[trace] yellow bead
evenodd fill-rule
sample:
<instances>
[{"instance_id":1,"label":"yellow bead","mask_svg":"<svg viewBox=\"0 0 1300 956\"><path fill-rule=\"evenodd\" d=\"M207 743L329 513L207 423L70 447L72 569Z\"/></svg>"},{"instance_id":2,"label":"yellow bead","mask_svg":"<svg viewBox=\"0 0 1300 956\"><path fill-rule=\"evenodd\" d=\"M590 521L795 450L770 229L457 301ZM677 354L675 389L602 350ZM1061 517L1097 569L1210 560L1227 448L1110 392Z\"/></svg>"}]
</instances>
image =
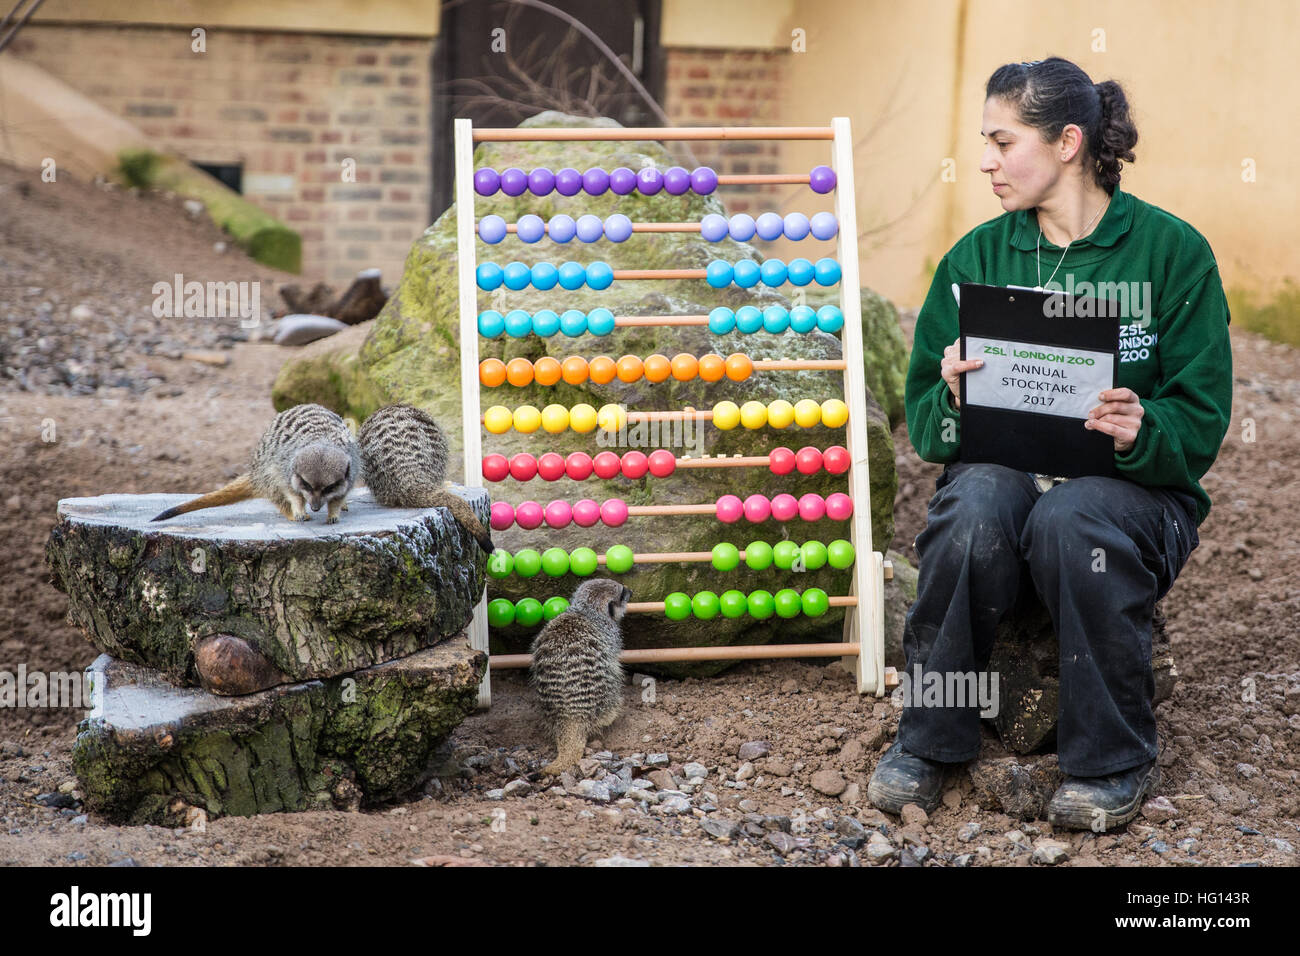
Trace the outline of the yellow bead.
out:
<instances>
[{"instance_id":1,"label":"yellow bead","mask_svg":"<svg viewBox=\"0 0 1300 956\"><path fill-rule=\"evenodd\" d=\"M513 417L509 409L504 406L499 405L488 408L485 414L485 427L491 434L502 434L506 432L512 427Z\"/></svg>"},{"instance_id":2,"label":"yellow bead","mask_svg":"<svg viewBox=\"0 0 1300 956\"><path fill-rule=\"evenodd\" d=\"M535 432L541 424L541 415L538 409L530 405L524 405L515 410L513 416L513 422L515 430L526 434Z\"/></svg>"},{"instance_id":3,"label":"yellow bead","mask_svg":"<svg viewBox=\"0 0 1300 956\"><path fill-rule=\"evenodd\" d=\"M849 413L848 406L841 399L828 399L822 403L821 408L822 424L828 427L835 428L841 427L846 423Z\"/></svg>"},{"instance_id":4,"label":"yellow bead","mask_svg":"<svg viewBox=\"0 0 1300 956\"><path fill-rule=\"evenodd\" d=\"M761 428L767 423L767 407L760 401L748 401L741 406L740 413L741 424L748 429L756 429Z\"/></svg>"},{"instance_id":5,"label":"yellow bead","mask_svg":"<svg viewBox=\"0 0 1300 956\"><path fill-rule=\"evenodd\" d=\"M588 403L579 403L570 410L568 418L570 428L579 433L588 433L597 427L598 416L595 408Z\"/></svg>"},{"instance_id":6,"label":"yellow bead","mask_svg":"<svg viewBox=\"0 0 1300 956\"><path fill-rule=\"evenodd\" d=\"M777 399L770 403L767 410L768 426L778 429L786 428L794 421L795 415L794 405L783 399Z\"/></svg>"},{"instance_id":7,"label":"yellow bead","mask_svg":"<svg viewBox=\"0 0 1300 956\"><path fill-rule=\"evenodd\" d=\"M543 429L549 433L556 434L567 430L570 423L570 414L567 408L559 404L550 404L543 409L541 419Z\"/></svg>"},{"instance_id":8,"label":"yellow bead","mask_svg":"<svg viewBox=\"0 0 1300 956\"><path fill-rule=\"evenodd\" d=\"M740 422L741 415L739 407L732 401L722 401L715 405L713 411L713 425L722 430L729 430L735 428Z\"/></svg>"},{"instance_id":9,"label":"yellow bead","mask_svg":"<svg viewBox=\"0 0 1300 956\"><path fill-rule=\"evenodd\" d=\"M603 430L609 432L617 432L626 424L626 413L619 405L610 403L603 406L597 414L597 424Z\"/></svg>"},{"instance_id":10,"label":"yellow bead","mask_svg":"<svg viewBox=\"0 0 1300 956\"><path fill-rule=\"evenodd\" d=\"M821 405L813 399L802 399L795 405L794 414L796 423L802 427L813 427L821 422Z\"/></svg>"}]
</instances>

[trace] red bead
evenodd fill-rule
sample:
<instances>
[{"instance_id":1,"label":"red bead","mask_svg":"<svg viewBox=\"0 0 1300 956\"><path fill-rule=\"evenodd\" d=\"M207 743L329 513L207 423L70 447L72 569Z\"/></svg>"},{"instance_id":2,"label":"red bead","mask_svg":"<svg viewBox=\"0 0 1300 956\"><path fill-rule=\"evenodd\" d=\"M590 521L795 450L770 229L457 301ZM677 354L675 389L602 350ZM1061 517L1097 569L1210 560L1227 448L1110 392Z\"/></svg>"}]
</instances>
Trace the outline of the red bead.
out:
<instances>
[{"instance_id":1,"label":"red bead","mask_svg":"<svg viewBox=\"0 0 1300 956\"><path fill-rule=\"evenodd\" d=\"M556 481L565 475L566 467L564 458L556 452L549 452L542 455L537 461L537 474L546 481Z\"/></svg>"},{"instance_id":2,"label":"red bead","mask_svg":"<svg viewBox=\"0 0 1300 956\"><path fill-rule=\"evenodd\" d=\"M596 524L600 519L600 507L593 499L583 499L574 503L572 510L573 521L580 527L590 527Z\"/></svg>"},{"instance_id":3,"label":"red bead","mask_svg":"<svg viewBox=\"0 0 1300 956\"><path fill-rule=\"evenodd\" d=\"M520 481L529 481L537 474L537 462L531 454L519 453L512 457L509 464L511 476Z\"/></svg>"},{"instance_id":4,"label":"red bead","mask_svg":"<svg viewBox=\"0 0 1300 956\"><path fill-rule=\"evenodd\" d=\"M772 450L769 454L769 465L772 472L778 475L787 475L794 469L796 461L795 453L789 448L783 446Z\"/></svg>"},{"instance_id":5,"label":"red bead","mask_svg":"<svg viewBox=\"0 0 1300 956\"><path fill-rule=\"evenodd\" d=\"M537 501L527 501L518 505L515 510L515 519L521 528L531 530L540 526L543 522L544 512L542 507Z\"/></svg>"},{"instance_id":6,"label":"red bead","mask_svg":"<svg viewBox=\"0 0 1300 956\"><path fill-rule=\"evenodd\" d=\"M850 457L847 449L842 446L835 445L823 450L823 465L827 472L834 475L846 473L850 466Z\"/></svg>"},{"instance_id":7,"label":"red bead","mask_svg":"<svg viewBox=\"0 0 1300 956\"><path fill-rule=\"evenodd\" d=\"M482 465L482 473L485 480L493 482L503 481L509 474L509 465L505 456L501 454L492 454L484 457Z\"/></svg>"},{"instance_id":8,"label":"red bead","mask_svg":"<svg viewBox=\"0 0 1300 956\"><path fill-rule=\"evenodd\" d=\"M590 476L593 470L593 463L591 457L583 452L573 452L568 455L565 461L565 468L568 477L574 480L585 480Z\"/></svg>"},{"instance_id":9,"label":"red bead","mask_svg":"<svg viewBox=\"0 0 1300 956\"><path fill-rule=\"evenodd\" d=\"M610 450L598 453L593 460L593 465L596 475L602 479L610 479L620 474L621 470L621 461L618 455Z\"/></svg>"},{"instance_id":10,"label":"red bead","mask_svg":"<svg viewBox=\"0 0 1300 956\"><path fill-rule=\"evenodd\" d=\"M667 477L675 471L676 463L676 457L671 451L660 449L651 453L648 459L648 466L652 475L659 478Z\"/></svg>"},{"instance_id":11,"label":"red bead","mask_svg":"<svg viewBox=\"0 0 1300 956\"><path fill-rule=\"evenodd\" d=\"M626 477L632 479L638 479L644 476L648 469L648 460L646 455L639 451L629 451L622 456L621 463L622 474Z\"/></svg>"},{"instance_id":12,"label":"red bead","mask_svg":"<svg viewBox=\"0 0 1300 956\"><path fill-rule=\"evenodd\" d=\"M796 464L800 473L806 475L814 474L821 470L823 462L822 454L816 447L806 446L797 453Z\"/></svg>"}]
</instances>

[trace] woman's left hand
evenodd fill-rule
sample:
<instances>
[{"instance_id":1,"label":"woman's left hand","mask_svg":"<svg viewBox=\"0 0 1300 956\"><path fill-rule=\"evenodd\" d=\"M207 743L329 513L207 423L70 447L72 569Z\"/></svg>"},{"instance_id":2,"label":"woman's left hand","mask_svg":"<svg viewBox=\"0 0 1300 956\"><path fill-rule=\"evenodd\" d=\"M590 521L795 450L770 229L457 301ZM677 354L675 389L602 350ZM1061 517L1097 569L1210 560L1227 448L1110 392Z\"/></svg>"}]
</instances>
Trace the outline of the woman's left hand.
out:
<instances>
[{"instance_id":1,"label":"woman's left hand","mask_svg":"<svg viewBox=\"0 0 1300 956\"><path fill-rule=\"evenodd\" d=\"M1102 391L1099 397L1103 403L1090 410L1089 417L1085 422L1085 428L1101 431L1113 437L1115 453L1122 453L1132 449L1141 426L1144 410L1137 395L1131 389L1123 387Z\"/></svg>"}]
</instances>

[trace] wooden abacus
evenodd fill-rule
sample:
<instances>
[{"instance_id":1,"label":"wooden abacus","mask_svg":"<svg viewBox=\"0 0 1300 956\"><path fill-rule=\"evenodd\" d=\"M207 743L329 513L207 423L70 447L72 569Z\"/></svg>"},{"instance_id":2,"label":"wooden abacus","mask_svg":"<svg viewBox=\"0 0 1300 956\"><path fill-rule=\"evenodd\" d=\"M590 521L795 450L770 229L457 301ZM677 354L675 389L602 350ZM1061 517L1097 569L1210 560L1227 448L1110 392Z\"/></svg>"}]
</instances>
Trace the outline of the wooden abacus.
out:
<instances>
[{"instance_id":1,"label":"wooden abacus","mask_svg":"<svg viewBox=\"0 0 1300 956\"><path fill-rule=\"evenodd\" d=\"M726 494L714 504L628 506L620 500L551 503L544 509L530 502L517 509L504 502L493 503L494 529L518 521L522 527L563 526L572 520L584 527L600 521L616 526L635 515L716 513L723 521L735 521L743 514L752 521L774 516L783 521L797 514L812 521L825 515L849 521L849 549L838 549L854 570L849 595L829 596L813 588L801 594L783 588L773 600L782 616L792 616L790 594L795 594L793 613L821 614L829 607L846 607L842 643L730 646L625 650L624 663L840 656L855 669L858 692L883 695L889 683L883 661L883 587L888 565L872 546L864 376L850 123L848 117L835 117L827 127L591 128L473 128L470 119L455 119L455 146L462 399L466 485L480 475L497 481L516 467L535 473L543 468L555 475L612 477L619 470L631 477L668 474L677 467L720 468L768 465L781 475L797 465L805 474L820 467L847 476L848 495L765 498L756 494L744 502ZM758 284L839 284L840 308L793 309L772 319L780 329L801 322L806 333L814 320L823 331L841 331L842 359L822 361L751 361L745 356L675 357L688 367L663 369L662 356L628 360L628 369L615 368L612 361L565 360L541 359L535 364L516 358L509 369L498 360L479 361L479 334L499 334L505 323L519 323L521 316L478 311L478 290L499 288L604 288L619 279L699 279L719 288L735 283L746 288ZM845 425L847 449L836 446L794 462L774 451L772 455L680 460L662 449L649 456L631 451L621 458L608 451L595 457L544 455L541 462L506 462L503 456L483 457L481 427L500 433L513 426L526 433L543 426L552 434L570 427L582 433L598 427L616 430L623 422L620 406L608 405L598 411L588 406L508 409L498 406L481 413L479 389L484 384L540 382L602 380L669 375L736 378L752 371L782 371L830 368L843 371L844 400L776 402L763 409L722 402L709 411L627 413L626 421L683 419L710 420L719 427L760 427L763 422ZM704 269L613 270L603 263L526 266L515 262L503 269L492 262L478 266L476 240L498 242L510 232L531 243L545 236L564 243L576 236L586 243L606 237L619 242L636 232L700 232L715 241L731 229L733 238L748 240L746 218L741 216L740 235L721 216L709 216L699 223L632 222L625 216L612 216L602 223L595 217L556 216L546 225L533 215L510 225L495 217L475 220L475 195L559 192L563 195L666 191L677 196L689 190L707 194L719 185L761 185L766 184L806 184L819 193L835 192L835 212L814 217L759 217L769 234L777 218L788 238L837 238L837 259L807 260L726 263L718 259ZM677 166L667 170L562 171L474 170L474 143L494 141L725 140L829 140L832 148L831 164L803 173L760 175L718 175L704 166L689 173ZM726 325L730 310L690 316L614 316L606 309L597 309L586 315L580 312L521 314L533 333L552 335L564 324L568 335L587 330L603 334L615 327L642 325ZM668 552L632 555L625 547L615 563L710 560L711 552ZM485 591L470 625L471 646L488 652L489 607ZM528 667L530 655L491 656L489 673L480 688L479 705L490 706L490 669ZM684 595L669 595L665 601L629 602L628 613L664 611L682 618ZM765 618L773 613L769 592L759 590L747 598L749 611ZM717 596L705 591L690 603L707 618L718 613ZM532 616L557 613L566 602L553 597L546 608L529 609ZM583 555L584 572L591 573L600 559L611 565L612 548L605 558ZM739 615L734 596L726 616Z\"/></svg>"}]
</instances>

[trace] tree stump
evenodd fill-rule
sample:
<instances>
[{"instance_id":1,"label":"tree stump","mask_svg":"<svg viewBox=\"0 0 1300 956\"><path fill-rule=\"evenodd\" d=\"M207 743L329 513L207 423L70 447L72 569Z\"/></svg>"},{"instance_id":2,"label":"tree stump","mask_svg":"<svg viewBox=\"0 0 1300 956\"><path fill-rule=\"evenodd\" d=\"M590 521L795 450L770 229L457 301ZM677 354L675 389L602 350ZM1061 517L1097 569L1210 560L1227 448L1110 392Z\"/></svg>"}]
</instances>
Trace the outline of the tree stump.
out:
<instances>
[{"instance_id":1,"label":"tree stump","mask_svg":"<svg viewBox=\"0 0 1300 956\"><path fill-rule=\"evenodd\" d=\"M290 522L263 499L194 512L154 524L152 516L192 496L171 494L115 495L61 500L45 554L57 588L69 594L68 618L98 649L120 660L152 668L177 686L201 686L215 694L246 694L276 685L344 675L432 647L464 630L485 588L487 557L446 508L390 509L377 506L365 487L349 495L349 508L336 524L326 524L323 511L306 522ZM490 503L486 490L452 486L487 525Z\"/></svg>"}]
</instances>

